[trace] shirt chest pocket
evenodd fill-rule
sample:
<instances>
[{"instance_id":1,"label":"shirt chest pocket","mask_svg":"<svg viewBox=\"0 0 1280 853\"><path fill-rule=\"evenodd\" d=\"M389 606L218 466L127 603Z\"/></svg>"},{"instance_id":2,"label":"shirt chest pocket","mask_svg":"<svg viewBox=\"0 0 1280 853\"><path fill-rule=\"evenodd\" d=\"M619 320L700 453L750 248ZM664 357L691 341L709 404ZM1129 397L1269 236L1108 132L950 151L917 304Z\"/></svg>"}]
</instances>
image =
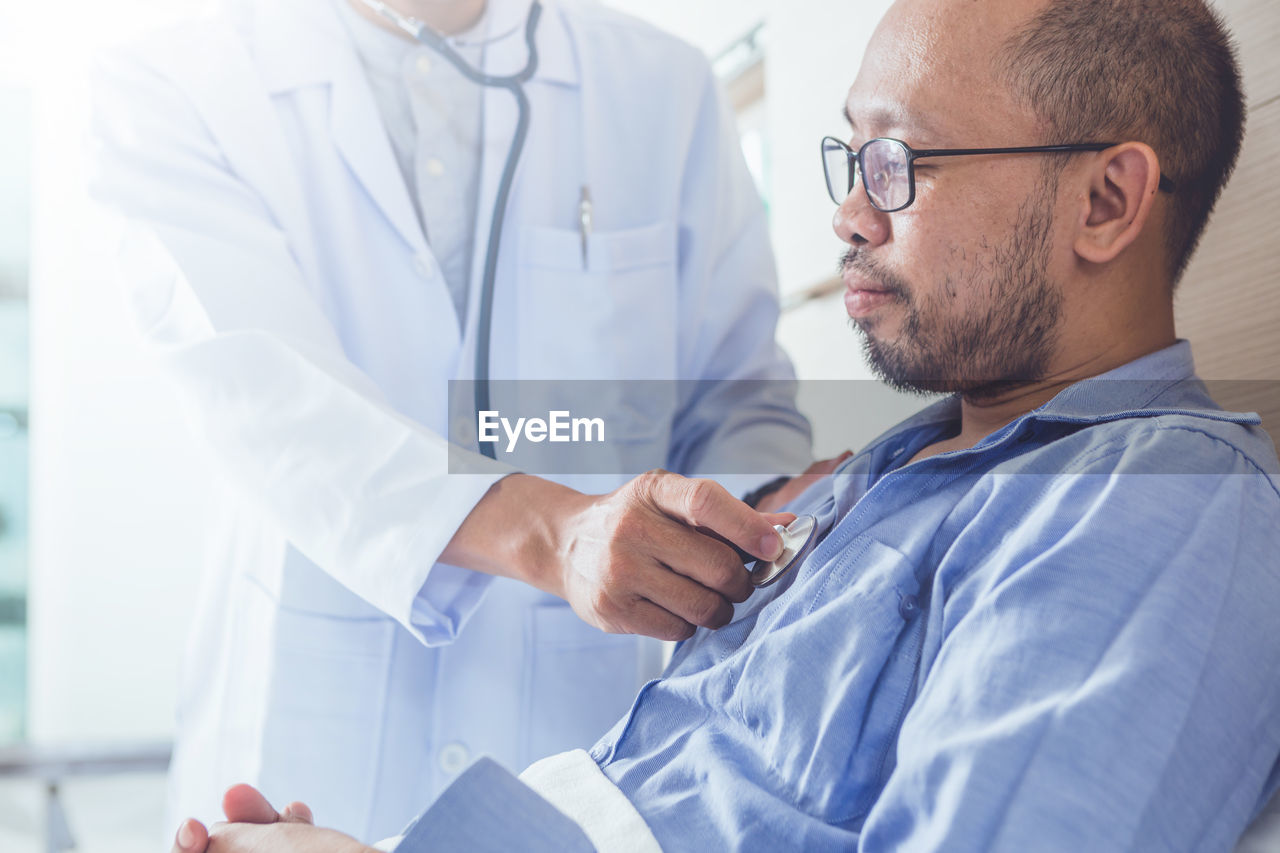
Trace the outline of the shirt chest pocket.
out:
<instances>
[{"instance_id":1,"label":"shirt chest pocket","mask_svg":"<svg viewBox=\"0 0 1280 853\"><path fill-rule=\"evenodd\" d=\"M923 625L916 569L904 554L875 540L854 541L824 565L808 567L785 596L765 607L753 632L756 641L744 644L735 667L741 676L729 706L754 735L763 739L783 793L808 813L834 824L858 820L874 800L893 765L891 758L901 723L912 694L919 663Z\"/></svg>"}]
</instances>

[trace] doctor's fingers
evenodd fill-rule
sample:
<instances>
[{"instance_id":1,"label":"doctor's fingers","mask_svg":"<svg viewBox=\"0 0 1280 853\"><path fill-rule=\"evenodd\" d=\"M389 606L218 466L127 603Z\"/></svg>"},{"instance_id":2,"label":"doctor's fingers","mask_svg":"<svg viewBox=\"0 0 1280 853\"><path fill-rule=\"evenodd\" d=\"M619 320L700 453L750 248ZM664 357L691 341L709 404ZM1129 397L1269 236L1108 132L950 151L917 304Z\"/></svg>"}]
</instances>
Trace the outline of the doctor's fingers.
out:
<instances>
[{"instance_id":1,"label":"doctor's fingers","mask_svg":"<svg viewBox=\"0 0 1280 853\"><path fill-rule=\"evenodd\" d=\"M733 618L733 604L719 593L664 565L648 561L635 567L635 585L640 596L688 624L715 629L727 624ZM740 563L737 571L746 574ZM637 612L643 612L646 608L636 608Z\"/></svg>"},{"instance_id":2,"label":"doctor's fingers","mask_svg":"<svg viewBox=\"0 0 1280 853\"><path fill-rule=\"evenodd\" d=\"M696 627L668 610L645 599L639 599L632 604L629 618L636 623L637 629L629 632L643 635L666 641L680 641L688 639L694 635Z\"/></svg>"},{"instance_id":3,"label":"doctor's fingers","mask_svg":"<svg viewBox=\"0 0 1280 853\"><path fill-rule=\"evenodd\" d=\"M661 523L653 536L644 542L645 556L654 559L670 570L733 602L743 602L754 592L743 559L737 551L727 543L676 522ZM694 623L710 627L719 627L694 618Z\"/></svg>"},{"instance_id":4,"label":"doctor's fingers","mask_svg":"<svg viewBox=\"0 0 1280 853\"><path fill-rule=\"evenodd\" d=\"M769 519L732 495L721 485L711 480L686 478L664 471L655 471L641 476L636 482L647 491L647 496L663 513L694 528L705 528L754 557L769 560L777 558L783 550L782 541Z\"/></svg>"}]
</instances>

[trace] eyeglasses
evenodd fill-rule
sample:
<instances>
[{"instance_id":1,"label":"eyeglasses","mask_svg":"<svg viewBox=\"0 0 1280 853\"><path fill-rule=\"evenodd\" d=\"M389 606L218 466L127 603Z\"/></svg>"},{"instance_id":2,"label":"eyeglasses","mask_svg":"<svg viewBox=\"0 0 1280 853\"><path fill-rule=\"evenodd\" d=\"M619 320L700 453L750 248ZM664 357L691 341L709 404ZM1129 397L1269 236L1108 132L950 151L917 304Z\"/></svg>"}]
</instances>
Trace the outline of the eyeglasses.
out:
<instances>
[{"instance_id":1,"label":"eyeglasses","mask_svg":"<svg viewBox=\"0 0 1280 853\"><path fill-rule=\"evenodd\" d=\"M833 137L824 137L822 141L822 157L828 192L834 202L839 206L853 189L860 173L865 194L875 209L888 213L900 211L911 205L915 197L915 161L922 158L976 155L1102 151L1119 143L1087 143L1041 146L968 149L936 149L916 150L899 140L888 138L871 139L855 152L844 142ZM1162 175L1158 184L1161 191L1173 193L1175 186L1171 180Z\"/></svg>"}]
</instances>

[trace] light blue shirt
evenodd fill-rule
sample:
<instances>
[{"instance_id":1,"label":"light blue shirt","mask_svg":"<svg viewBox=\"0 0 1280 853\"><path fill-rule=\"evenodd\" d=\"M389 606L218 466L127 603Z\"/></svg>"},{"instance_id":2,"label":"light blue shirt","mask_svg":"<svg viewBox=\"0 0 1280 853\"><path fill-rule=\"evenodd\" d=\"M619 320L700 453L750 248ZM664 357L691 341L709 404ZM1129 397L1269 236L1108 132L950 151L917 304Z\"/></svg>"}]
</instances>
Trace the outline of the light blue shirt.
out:
<instances>
[{"instance_id":1,"label":"light blue shirt","mask_svg":"<svg viewBox=\"0 0 1280 853\"><path fill-rule=\"evenodd\" d=\"M904 465L919 449L958 430L958 402L944 399L881 437L793 505L833 528L803 565L738 607L734 623L715 632L702 630L679 648L665 676L644 686L629 713L592 749L592 756L640 811L663 846L673 850L758 849L989 850L1227 850L1276 785L1280 737L1280 465L1255 416L1220 412L1194 377L1189 344L1181 342L1098 378L1076 385L972 447Z\"/></svg>"}]
</instances>

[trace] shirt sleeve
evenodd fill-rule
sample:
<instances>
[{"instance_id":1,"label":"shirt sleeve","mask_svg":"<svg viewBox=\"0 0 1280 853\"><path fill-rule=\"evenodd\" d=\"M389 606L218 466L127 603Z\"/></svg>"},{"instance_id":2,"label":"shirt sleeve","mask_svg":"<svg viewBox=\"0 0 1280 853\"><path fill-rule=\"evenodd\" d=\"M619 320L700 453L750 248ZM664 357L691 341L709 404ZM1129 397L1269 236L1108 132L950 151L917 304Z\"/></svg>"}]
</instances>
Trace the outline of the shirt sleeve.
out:
<instances>
[{"instance_id":1,"label":"shirt sleeve","mask_svg":"<svg viewBox=\"0 0 1280 853\"><path fill-rule=\"evenodd\" d=\"M595 850L584 831L575 822L497 763L483 757L462 773L398 838L379 843L379 849L388 849L400 853L434 853L438 851L465 850L480 853L506 853L517 850L533 853L590 853Z\"/></svg>"},{"instance_id":2,"label":"shirt sleeve","mask_svg":"<svg viewBox=\"0 0 1280 853\"><path fill-rule=\"evenodd\" d=\"M1280 502L1272 480L1231 448L1189 431L1161 442L1167 458L1186 462L1187 472L1152 472L1133 448L1120 449L1081 474L1051 477L1033 508L1002 506L996 490L986 510L996 514L1031 513L1001 539L991 539L965 577L951 580L945 599L930 602L929 628L945 637L922 661L917 696L906 712L887 784L865 821L860 847L865 850L942 849L953 851L1229 849L1263 800L1280 745L1280 655L1274 602L1280 599Z\"/></svg>"},{"instance_id":3,"label":"shirt sleeve","mask_svg":"<svg viewBox=\"0 0 1280 853\"><path fill-rule=\"evenodd\" d=\"M102 58L95 73L93 196L121 213L129 224L123 267L128 300L144 337L175 380L190 419L223 476L273 520L291 544L352 591L399 621L425 643L443 643L454 638L489 578L435 563L450 537L491 485L513 469L472 454L465 461L475 473L451 474L447 441L393 408L375 383L348 359L335 330L312 295L287 235L257 191L230 169L215 138L182 88L148 61L122 51Z\"/></svg>"}]
</instances>

